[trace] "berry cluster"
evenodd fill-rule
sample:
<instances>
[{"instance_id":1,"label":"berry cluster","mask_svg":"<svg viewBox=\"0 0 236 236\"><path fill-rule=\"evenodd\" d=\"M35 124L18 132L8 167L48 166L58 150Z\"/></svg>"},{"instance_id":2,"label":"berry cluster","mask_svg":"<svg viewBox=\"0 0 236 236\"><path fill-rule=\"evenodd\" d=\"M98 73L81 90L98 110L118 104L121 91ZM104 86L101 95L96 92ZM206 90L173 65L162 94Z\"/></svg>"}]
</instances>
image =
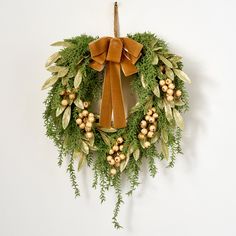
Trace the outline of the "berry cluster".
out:
<instances>
[{"instance_id":1,"label":"berry cluster","mask_svg":"<svg viewBox=\"0 0 236 236\"><path fill-rule=\"evenodd\" d=\"M159 83L163 92L165 93L167 101L171 102L172 101L174 100L174 96L179 97L183 94L182 93L180 90L175 90L175 85L173 84L171 79L168 79L164 80L160 80Z\"/></svg>"},{"instance_id":2,"label":"berry cluster","mask_svg":"<svg viewBox=\"0 0 236 236\"><path fill-rule=\"evenodd\" d=\"M113 146L109 151L109 155L107 156L107 160L110 166L112 166L110 173L111 175L115 175L117 172L117 170L115 169L119 167L121 162L126 159L126 157L124 153L122 153L124 140L122 139L124 138L120 137L118 138L117 138L116 142Z\"/></svg>"},{"instance_id":3,"label":"berry cluster","mask_svg":"<svg viewBox=\"0 0 236 236\"><path fill-rule=\"evenodd\" d=\"M93 113L89 113L89 111L87 109L89 105L88 101L83 103L85 109L80 112L77 119L76 118L76 122L81 130L84 130L86 139L90 139L93 138L94 135L92 131L93 123L95 122L95 118Z\"/></svg>"},{"instance_id":4,"label":"berry cluster","mask_svg":"<svg viewBox=\"0 0 236 236\"><path fill-rule=\"evenodd\" d=\"M145 116L145 120L144 118L140 123L141 130L139 134L138 133L138 137L143 143L143 147L146 148L150 147L151 143L150 141L154 136L157 129L157 123L158 113L157 115L156 110L153 106L151 109L149 109Z\"/></svg>"},{"instance_id":5,"label":"berry cluster","mask_svg":"<svg viewBox=\"0 0 236 236\"><path fill-rule=\"evenodd\" d=\"M76 96L75 91L68 90L64 90L60 92L60 94L63 98L61 102L62 107L63 106L67 106L70 102L71 101L73 102L76 98Z\"/></svg>"}]
</instances>

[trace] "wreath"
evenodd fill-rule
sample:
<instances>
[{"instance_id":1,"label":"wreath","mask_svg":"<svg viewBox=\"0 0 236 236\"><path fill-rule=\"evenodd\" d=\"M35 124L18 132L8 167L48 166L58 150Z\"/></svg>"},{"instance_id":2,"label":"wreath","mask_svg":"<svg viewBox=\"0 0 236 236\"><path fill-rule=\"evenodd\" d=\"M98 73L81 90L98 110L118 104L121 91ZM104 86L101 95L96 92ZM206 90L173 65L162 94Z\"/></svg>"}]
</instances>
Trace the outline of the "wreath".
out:
<instances>
[{"instance_id":1,"label":"wreath","mask_svg":"<svg viewBox=\"0 0 236 236\"><path fill-rule=\"evenodd\" d=\"M80 193L77 180L76 168L78 172L87 164L94 172L92 187L100 186L100 199L103 203L106 198L105 194L112 186L115 190L116 200L112 221L115 227L120 228L121 226L118 221L118 214L123 201L121 185L121 177L125 175L131 185L127 195L131 195L139 184L139 175L142 162L147 159L149 173L153 177L157 174L156 159L166 161L168 167L173 167L178 153L182 153L181 144L181 137L184 124L181 114L189 109L188 94L185 87L185 82L190 82L189 78L182 70L183 65L180 56L170 53L165 42L151 33L138 33L133 35L129 35L125 38L109 38L111 37L95 38L91 36L82 35L54 43L51 46L60 46L64 48L49 57L46 63L46 69L53 74L43 85L43 89L51 88L45 101L46 109L44 113L44 118L47 136L53 140L59 151L58 165L61 166L65 157L69 158L68 170L76 198ZM125 117L121 84L124 79L130 81L131 89L138 102ZM95 113L93 108L102 97L101 114ZM114 122L112 122L112 110Z\"/></svg>"}]
</instances>

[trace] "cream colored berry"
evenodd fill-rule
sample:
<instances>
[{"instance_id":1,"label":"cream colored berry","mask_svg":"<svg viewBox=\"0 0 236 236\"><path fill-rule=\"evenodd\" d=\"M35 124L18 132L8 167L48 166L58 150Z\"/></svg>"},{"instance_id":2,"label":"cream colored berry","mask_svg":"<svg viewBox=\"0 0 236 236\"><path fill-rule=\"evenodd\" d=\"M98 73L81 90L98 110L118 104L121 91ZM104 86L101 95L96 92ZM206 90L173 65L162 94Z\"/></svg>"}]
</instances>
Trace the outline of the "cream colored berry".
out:
<instances>
[{"instance_id":1,"label":"cream colored berry","mask_svg":"<svg viewBox=\"0 0 236 236\"><path fill-rule=\"evenodd\" d=\"M122 145L120 145L119 148L120 151L122 151L124 146Z\"/></svg>"},{"instance_id":2,"label":"cream colored berry","mask_svg":"<svg viewBox=\"0 0 236 236\"><path fill-rule=\"evenodd\" d=\"M150 117L149 121L150 123L154 123L155 122L155 118L154 117Z\"/></svg>"},{"instance_id":3,"label":"cream colored berry","mask_svg":"<svg viewBox=\"0 0 236 236\"><path fill-rule=\"evenodd\" d=\"M62 90L60 93L61 97L62 96L67 92L64 90Z\"/></svg>"},{"instance_id":4,"label":"cream colored berry","mask_svg":"<svg viewBox=\"0 0 236 236\"><path fill-rule=\"evenodd\" d=\"M116 156L115 159L116 164L118 162L119 163L121 159L119 156Z\"/></svg>"},{"instance_id":5,"label":"cream colored berry","mask_svg":"<svg viewBox=\"0 0 236 236\"><path fill-rule=\"evenodd\" d=\"M112 149L113 149L114 152L117 152L119 149L118 145L114 145Z\"/></svg>"},{"instance_id":6,"label":"cream colored berry","mask_svg":"<svg viewBox=\"0 0 236 236\"><path fill-rule=\"evenodd\" d=\"M140 127L143 128L145 128L147 125L147 121L143 120L140 122Z\"/></svg>"},{"instance_id":7,"label":"cream colored berry","mask_svg":"<svg viewBox=\"0 0 236 236\"><path fill-rule=\"evenodd\" d=\"M86 132L85 135L86 138L91 139L93 136L93 132Z\"/></svg>"},{"instance_id":8,"label":"cream colored berry","mask_svg":"<svg viewBox=\"0 0 236 236\"><path fill-rule=\"evenodd\" d=\"M89 116L88 119L89 122L93 123L95 120L96 119L92 116Z\"/></svg>"},{"instance_id":9,"label":"cream colored berry","mask_svg":"<svg viewBox=\"0 0 236 236\"><path fill-rule=\"evenodd\" d=\"M88 116L88 111L87 110L83 110L82 113L82 114L84 117Z\"/></svg>"},{"instance_id":10,"label":"cream colored berry","mask_svg":"<svg viewBox=\"0 0 236 236\"><path fill-rule=\"evenodd\" d=\"M175 93L176 96L179 97L183 94L182 93L180 90L177 90Z\"/></svg>"},{"instance_id":11,"label":"cream colored berry","mask_svg":"<svg viewBox=\"0 0 236 236\"><path fill-rule=\"evenodd\" d=\"M162 91L165 92L166 92L168 88L165 84L162 88Z\"/></svg>"},{"instance_id":12,"label":"cream colored berry","mask_svg":"<svg viewBox=\"0 0 236 236\"><path fill-rule=\"evenodd\" d=\"M147 113L147 115L151 116L153 113L153 112L150 108Z\"/></svg>"},{"instance_id":13,"label":"cream colored berry","mask_svg":"<svg viewBox=\"0 0 236 236\"><path fill-rule=\"evenodd\" d=\"M113 159L112 158L109 162L109 165L114 165L115 164L115 160Z\"/></svg>"},{"instance_id":14,"label":"cream colored berry","mask_svg":"<svg viewBox=\"0 0 236 236\"><path fill-rule=\"evenodd\" d=\"M82 118L83 118L83 114L81 113L79 113L79 117Z\"/></svg>"},{"instance_id":15,"label":"cream colored berry","mask_svg":"<svg viewBox=\"0 0 236 236\"><path fill-rule=\"evenodd\" d=\"M174 100L174 98L171 94L170 96L168 95L166 99L167 99L168 102L170 102Z\"/></svg>"},{"instance_id":16,"label":"cream colored berry","mask_svg":"<svg viewBox=\"0 0 236 236\"><path fill-rule=\"evenodd\" d=\"M171 82L168 86L169 89L174 89L175 87L176 86L172 83Z\"/></svg>"},{"instance_id":17,"label":"cream colored berry","mask_svg":"<svg viewBox=\"0 0 236 236\"><path fill-rule=\"evenodd\" d=\"M144 147L146 148L150 147L151 143L147 141L144 143Z\"/></svg>"},{"instance_id":18,"label":"cream colored berry","mask_svg":"<svg viewBox=\"0 0 236 236\"><path fill-rule=\"evenodd\" d=\"M158 118L158 114L156 113L154 113L153 116L155 119Z\"/></svg>"},{"instance_id":19,"label":"cream colored berry","mask_svg":"<svg viewBox=\"0 0 236 236\"><path fill-rule=\"evenodd\" d=\"M83 104L85 108L88 108L89 104L90 103L85 101Z\"/></svg>"},{"instance_id":20,"label":"cream colored berry","mask_svg":"<svg viewBox=\"0 0 236 236\"><path fill-rule=\"evenodd\" d=\"M149 131L147 135L148 138L152 138L154 136L154 132L150 131Z\"/></svg>"},{"instance_id":21,"label":"cream colored berry","mask_svg":"<svg viewBox=\"0 0 236 236\"><path fill-rule=\"evenodd\" d=\"M117 143L120 144L122 144L124 140L122 139L124 138L120 137L117 139Z\"/></svg>"},{"instance_id":22,"label":"cream colored berry","mask_svg":"<svg viewBox=\"0 0 236 236\"><path fill-rule=\"evenodd\" d=\"M108 157L107 155L107 161L110 162L113 158L113 157L109 155Z\"/></svg>"},{"instance_id":23,"label":"cream colored berry","mask_svg":"<svg viewBox=\"0 0 236 236\"><path fill-rule=\"evenodd\" d=\"M86 127L85 125L85 131L89 132L90 131L93 129L90 127Z\"/></svg>"},{"instance_id":24,"label":"cream colored berry","mask_svg":"<svg viewBox=\"0 0 236 236\"><path fill-rule=\"evenodd\" d=\"M164 86L165 84L165 80L160 80L159 82L160 86Z\"/></svg>"},{"instance_id":25,"label":"cream colored berry","mask_svg":"<svg viewBox=\"0 0 236 236\"><path fill-rule=\"evenodd\" d=\"M121 160L124 160L126 158L125 154L122 153L119 155Z\"/></svg>"},{"instance_id":26,"label":"cream colored berry","mask_svg":"<svg viewBox=\"0 0 236 236\"><path fill-rule=\"evenodd\" d=\"M120 166L120 162L115 162L115 167L119 167Z\"/></svg>"},{"instance_id":27,"label":"cream colored berry","mask_svg":"<svg viewBox=\"0 0 236 236\"><path fill-rule=\"evenodd\" d=\"M113 149L110 149L109 152L110 155L114 154L114 153Z\"/></svg>"},{"instance_id":28,"label":"cream colored berry","mask_svg":"<svg viewBox=\"0 0 236 236\"><path fill-rule=\"evenodd\" d=\"M80 130L81 129L84 129L85 128L85 124L83 123L79 125Z\"/></svg>"},{"instance_id":29,"label":"cream colored berry","mask_svg":"<svg viewBox=\"0 0 236 236\"><path fill-rule=\"evenodd\" d=\"M74 100L76 96L74 93L73 93L69 95L69 99L72 100Z\"/></svg>"},{"instance_id":30,"label":"cream colored berry","mask_svg":"<svg viewBox=\"0 0 236 236\"><path fill-rule=\"evenodd\" d=\"M113 168L110 170L110 174L113 175L115 175L117 171L115 170L117 169Z\"/></svg>"},{"instance_id":31,"label":"cream colored berry","mask_svg":"<svg viewBox=\"0 0 236 236\"><path fill-rule=\"evenodd\" d=\"M145 135L141 133L140 134L139 132L138 137L140 140L144 140L145 139Z\"/></svg>"},{"instance_id":32,"label":"cream colored berry","mask_svg":"<svg viewBox=\"0 0 236 236\"><path fill-rule=\"evenodd\" d=\"M91 128L92 127L92 123L91 122L87 122L86 124L86 128L87 127Z\"/></svg>"},{"instance_id":33,"label":"cream colored berry","mask_svg":"<svg viewBox=\"0 0 236 236\"><path fill-rule=\"evenodd\" d=\"M79 118L77 120L76 118L76 122L78 125L82 124L82 120L83 119Z\"/></svg>"},{"instance_id":34,"label":"cream colored berry","mask_svg":"<svg viewBox=\"0 0 236 236\"><path fill-rule=\"evenodd\" d=\"M153 107L150 109L154 112L156 112L156 108L154 107Z\"/></svg>"},{"instance_id":35,"label":"cream colored berry","mask_svg":"<svg viewBox=\"0 0 236 236\"><path fill-rule=\"evenodd\" d=\"M174 91L172 89L168 89L167 92L168 95L173 95Z\"/></svg>"},{"instance_id":36,"label":"cream colored berry","mask_svg":"<svg viewBox=\"0 0 236 236\"><path fill-rule=\"evenodd\" d=\"M145 118L146 121L149 121L150 117L149 115L146 115Z\"/></svg>"},{"instance_id":37,"label":"cream colored berry","mask_svg":"<svg viewBox=\"0 0 236 236\"><path fill-rule=\"evenodd\" d=\"M156 130L156 126L155 125L151 125L149 128L150 131L155 132Z\"/></svg>"},{"instance_id":38,"label":"cream colored berry","mask_svg":"<svg viewBox=\"0 0 236 236\"><path fill-rule=\"evenodd\" d=\"M89 113L88 117L89 116L90 117L94 117L94 114L93 113Z\"/></svg>"},{"instance_id":39,"label":"cream colored berry","mask_svg":"<svg viewBox=\"0 0 236 236\"><path fill-rule=\"evenodd\" d=\"M172 80L170 79L166 79L165 82L167 85L171 84L172 82Z\"/></svg>"},{"instance_id":40,"label":"cream colored berry","mask_svg":"<svg viewBox=\"0 0 236 236\"><path fill-rule=\"evenodd\" d=\"M65 99L64 98L61 102L62 107L63 106L67 106L68 105L68 101Z\"/></svg>"},{"instance_id":41,"label":"cream colored berry","mask_svg":"<svg viewBox=\"0 0 236 236\"><path fill-rule=\"evenodd\" d=\"M141 131L142 134L145 135L149 132L148 131L146 128L143 128Z\"/></svg>"}]
</instances>

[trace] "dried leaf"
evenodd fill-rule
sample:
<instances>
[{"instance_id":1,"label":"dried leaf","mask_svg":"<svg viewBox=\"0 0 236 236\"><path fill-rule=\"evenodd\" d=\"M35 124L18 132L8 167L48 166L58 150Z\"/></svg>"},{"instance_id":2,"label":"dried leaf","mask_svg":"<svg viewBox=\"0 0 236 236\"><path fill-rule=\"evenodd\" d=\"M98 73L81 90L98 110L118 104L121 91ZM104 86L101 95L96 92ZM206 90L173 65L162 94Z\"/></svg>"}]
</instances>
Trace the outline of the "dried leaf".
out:
<instances>
[{"instance_id":1,"label":"dried leaf","mask_svg":"<svg viewBox=\"0 0 236 236\"><path fill-rule=\"evenodd\" d=\"M147 87L145 83L143 74L141 74L141 81L143 88L145 88L146 90Z\"/></svg>"},{"instance_id":2,"label":"dried leaf","mask_svg":"<svg viewBox=\"0 0 236 236\"><path fill-rule=\"evenodd\" d=\"M158 51L162 49L162 47L157 47L153 48L153 51Z\"/></svg>"},{"instance_id":3,"label":"dried leaf","mask_svg":"<svg viewBox=\"0 0 236 236\"><path fill-rule=\"evenodd\" d=\"M61 79L62 85L65 86L68 84L69 78L67 77L65 77Z\"/></svg>"},{"instance_id":4,"label":"dried leaf","mask_svg":"<svg viewBox=\"0 0 236 236\"><path fill-rule=\"evenodd\" d=\"M59 78L63 77L68 73L69 69L70 68L62 67L61 66L60 70L59 70L57 75Z\"/></svg>"},{"instance_id":5,"label":"dried leaf","mask_svg":"<svg viewBox=\"0 0 236 236\"><path fill-rule=\"evenodd\" d=\"M78 171L80 171L86 162L86 155L85 155L82 153L81 152L80 159L78 165Z\"/></svg>"},{"instance_id":6,"label":"dried leaf","mask_svg":"<svg viewBox=\"0 0 236 236\"><path fill-rule=\"evenodd\" d=\"M165 72L168 78L172 80L173 82L174 78L174 72L172 71L173 70L167 67Z\"/></svg>"},{"instance_id":7,"label":"dried leaf","mask_svg":"<svg viewBox=\"0 0 236 236\"><path fill-rule=\"evenodd\" d=\"M164 108L167 120L170 122L173 118L172 114L172 110L170 105L168 101L164 100L163 105L164 103Z\"/></svg>"},{"instance_id":8,"label":"dried leaf","mask_svg":"<svg viewBox=\"0 0 236 236\"><path fill-rule=\"evenodd\" d=\"M109 146L110 146L110 139L109 138L104 132L100 131L99 131L103 140L105 143L106 144Z\"/></svg>"},{"instance_id":9,"label":"dried leaf","mask_svg":"<svg viewBox=\"0 0 236 236\"><path fill-rule=\"evenodd\" d=\"M41 89L43 90L48 88L55 84L59 78L57 76L54 76L50 77L50 78L46 80Z\"/></svg>"},{"instance_id":10,"label":"dried leaf","mask_svg":"<svg viewBox=\"0 0 236 236\"><path fill-rule=\"evenodd\" d=\"M171 62L163 56L161 55L159 55L159 58L167 67L172 68L173 68L173 66Z\"/></svg>"},{"instance_id":11,"label":"dried leaf","mask_svg":"<svg viewBox=\"0 0 236 236\"><path fill-rule=\"evenodd\" d=\"M160 89L158 84L154 87L153 92L157 97L160 97Z\"/></svg>"},{"instance_id":12,"label":"dried leaf","mask_svg":"<svg viewBox=\"0 0 236 236\"><path fill-rule=\"evenodd\" d=\"M47 68L48 71L54 73L59 72L61 68L60 66L51 66Z\"/></svg>"},{"instance_id":13,"label":"dried leaf","mask_svg":"<svg viewBox=\"0 0 236 236\"><path fill-rule=\"evenodd\" d=\"M73 153L73 159L77 159L78 156L81 155L81 151L80 153L79 149L75 149Z\"/></svg>"},{"instance_id":14,"label":"dried leaf","mask_svg":"<svg viewBox=\"0 0 236 236\"><path fill-rule=\"evenodd\" d=\"M64 112L62 120L62 125L63 129L66 129L70 121L71 115L71 106L68 106Z\"/></svg>"},{"instance_id":15,"label":"dried leaf","mask_svg":"<svg viewBox=\"0 0 236 236\"><path fill-rule=\"evenodd\" d=\"M173 115L177 126L182 130L184 129L184 123L183 119L181 115L177 109L173 109Z\"/></svg>"},{"instance_id":16,"label":"dried leaf","mask_svg":"<svg viewBox=\"0 0 236 236\"><path fill-rule=\"evenodd\" d=\"M50 46L57 46L68 47L73 46L73 44L69 42L63 41L58 41L56 42L51 44Z\"/></svg>"},{"instance_id":17,"label":"dried leaf","mask_svg":"<svg viewBox=\"0 0 236 236\"><path fill-rule=\"evenodd\" d=\"M131 157L127 156L125 160L122 162L121 161L120 168L120 172L123 172L125 169L129 161L129 158Z\"/></svg>"},{"instance_id":18,"label":"dried leaf","mask_svg":"<svg viewBox=\"0 0 236 236\"><path fill-rule=\"evenodd\" d=\"M158 54L155 54L152 62L152 65L157 65L159 60L158 56L156 55Z\"/></svg>"},{"instance_id":19,"label":"dried leaf","mask_svg":"<svg viewBox=\"0 0 236 236\"><path fill-rule=\"evenodd\" d=\"M81 141L81 150L84 154L88 155L86 154L89 154L89 147L87 143L83 141Z\"/></svg>"},{"instance_id":20,"label":"dried leaf","mask_svg":"<svg viewBox=\"0 0 236 236\"><path fill-rule=\"evenodd\" d=\"M134 151L134 146L131 144L128 149L127 154L126 156L130 157L130 156Z\"/></svg>"},{"instance_id":21,"label":"dried leaf","mask_svg":"<svg viewBox=\"0 0 236 236\"><path fill-rule=\"evenodd\" d=\"M182 57L180 56L175 55L169 59L171 61L176 63L180 61L181 61Z\"/></svg>"},{"instance_id":22,"label":"dried leaf","mask_svg":"<svg viewBox=\"0 0 236 236\"><path fill-rule=\"evenodd\" d=\"M79 69L74 79L74 87L77 88L78 88L82 81L82 74L80 70Z\"/></svg>"},{"instance_id":23,"label":"dried leaf","mask_svg":"<svg viewBox=\"0 0 236 236\"><path fill-rule=\"evenodd\" d=\"M166 130L167 129L162 129L161 132L161 136L162 140L166 143L168 142L168 134Z\"/></svg>"},{"instance_id":24,"label":"dried leaf","mask_svg":"<svg viewBox=\"0 0 236 236\"><path fill-rule=\"evenodd\" d=\"M117 129L110 127L112 128L108 128L98 127L96 128L104 132L109 133L113 133L117 132Z\"/></svg>"},{"instance_id":25,"label":"dried leaf","mask_svg":"<svg viewBox=\"0 0 236 236\"><path fill-rule=\"evenodd\" d=\"M174 69L173 68L174 72L178 78L185 82L191 83L191 81L187 74L182 71L178 69Z\"/></svg>"},{"instance_id":26,"label":"dried leaf","mask_svg":"<svg viewBox=\"0 0 236 236\"><path fill-rule=\"evenodd\" d=\"M140 149L136 149L133 154L135 160L137 161L139 159L140 155Z\"/></svg>"},{"instance_id":27,"label":"dried leaf","mask_svg":"<svg viewBox=\"0 0 236 236\"><path fill-rule=\"evenodd\" d=\"M46 63L45 66L46 67L50 66L52 64L58 60L61 56L59 53L60 52L57 52L53 54L48 58Z\"/></svg>"},{"instance_id":28,"label":"dried leaf","mask_svg":"<svg viewBox=\"0 0 236 236\"><path fill-rule=\"evenodd\" d=\"M157 142L159 138L158 132L154 137L151 138L150 143L153 144Z\"/></svg>"},{"instance_id":29,"label":"dried leaf","mask_svg":"<svg viewBox=\"0 0 236 236\"><path fill-rule=\"evenodd\" d=\"M186 104L180 99L174 101L175 106L182 106Z\"/></svg>"},{"instance_id":30,"label":"dried leaf","mask_svg":"<svg viewBox=\"0 0 236 236\"><path fill-rule=\"evenodd\" d=\"M74 102L74 103L78 108L83 109L84 109L84 107L83 103L81 99L77 98Z\"/></svg>"},{"instance_id":31,"label":"dried leaf","mask_svg":"<svg viewBox=\"0 0 236 236\"><path fill-rule=\"evenodd\" d=\"M57 108L56 113L56 117L60 116L66 108L66 106L63 106L61 105Z\"/></svg>"},{"instance_id":32,"label":"dried leaf","mask_svg":"<svg viewBox=\"0 0 236 236\"><path fill-rule=\"evenodd\" d=\"M165 159L168 160L169 156L169 150L167 144L163 141L161 141L161 151Z\"/></svg>"}]
</instances>

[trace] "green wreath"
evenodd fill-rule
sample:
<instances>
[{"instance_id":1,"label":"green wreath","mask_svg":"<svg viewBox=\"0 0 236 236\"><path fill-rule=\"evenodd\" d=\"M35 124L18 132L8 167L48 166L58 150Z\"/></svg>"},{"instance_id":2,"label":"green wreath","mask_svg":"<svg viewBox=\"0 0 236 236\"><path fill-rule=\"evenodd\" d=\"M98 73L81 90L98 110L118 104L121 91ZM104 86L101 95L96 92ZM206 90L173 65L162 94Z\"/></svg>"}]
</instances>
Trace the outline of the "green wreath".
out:
<instances>
[{"instance_id":1,"label":"green wreath","mask_svg":"<svg viewBox=\"0 0 236 236\"><path fill-rule=\"evenodd\" d=\"M130 196L139 184L139 175L142 162L145 157L148 162L150 175L154 177L158 171L154 160L166 160L168 167L173 167L177 154L182 153L181 146L181 132L184 126L181 114L189 109L188 96L184 82L190 82L189 78L182 70L181 57L169 52L166 43L150 33L138 33L127 37L143 45L142 54L137 63L138 73L132 75L131 88L137 99L137 103L130 111L127 118L127 124L125 128L118 129L112 128L102 128L99 124L99 114L95 114L92 109L92 105L97 103L101 96L103 81L103 72L97 72L89 66L91 59L88 44L97 39L87 35L83 35L52 44L52 46L60 46L64 48L50 56L46 64L46 69L53 74L43 85L43 89L52 87L45 102L46 108L44 115L47 136L53 140L59 151L59 157L58 166L62 165L64 157L69 157L68 170L75 196L80 196L76 173L76 167L78 171L86 164L94 170L93 188L100 186L100 199L102 203L106 199L105 194L110 187L114 187L117 198L112 220L116 228L121 227L117 219L120 206L123 202L121 187L121 175L126 175L130 183L130 190L126 193Z\"/></svg>"}]
</instances>

